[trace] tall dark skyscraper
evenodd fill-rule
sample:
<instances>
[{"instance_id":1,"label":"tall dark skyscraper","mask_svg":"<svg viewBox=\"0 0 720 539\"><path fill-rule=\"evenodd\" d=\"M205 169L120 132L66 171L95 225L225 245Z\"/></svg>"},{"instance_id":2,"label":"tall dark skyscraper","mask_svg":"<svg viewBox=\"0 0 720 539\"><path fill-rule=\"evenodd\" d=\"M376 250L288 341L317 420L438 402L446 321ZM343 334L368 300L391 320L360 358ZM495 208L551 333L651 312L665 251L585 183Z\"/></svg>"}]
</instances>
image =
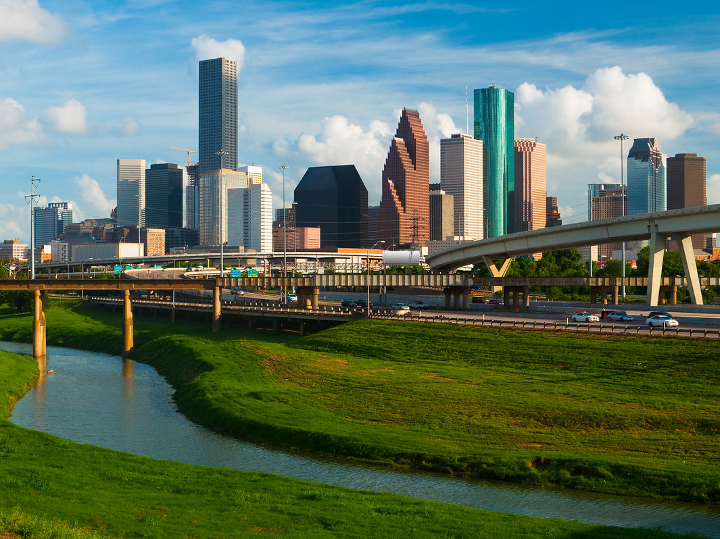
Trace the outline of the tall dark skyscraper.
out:
<instances>
[{"instance_id":1,"label":"tall dark skyscraper","mask_svg":"<svg viewBox=\"0 0 720 539\"><path fill-rule=\"evenodd\" d=\"M295 212L294 218L297 227L317 227L321 229L320 240L322 249L332 250L338 248L367 247L368 200L368 191L354 165L310 167L294 190Z\"/></svg>"},{"instance_id":2,"label":"tall dark skyscraper","mask_svg":"<svg viewBox=\"0 0 720 539\"><path fill-rule=\"evenodd\" d=\"M683 153L667 158L667 210L699 206L707 205L706 192L706 161L704 157L699 157L693 153ZM706 245L706 234L695 234L692 238L694 248L703 249Z\"/></svg>"},{"instance_id":3,"label":"tall dark skyscraper","mask_svg":"<svg viewBox=\"0 0 720 539\"><path fill-rule=\"evenodd\" d=\"M403 108L400 121L389 151L382 174L382 197L377 216L377 239L385 241L384 248L418 246L423 246L429 239L429 144L418 111Z\"/></svg>"},{"instance_id":4,"label":"tall dark skyscraper","mask_svg":"<svg viewBox=\"0 0 720 539\"><path fill-rule=\"evenodd\" d=\"M160 164L152 164L145 172L145 227L150 228L159 228L166 229L171 227L182 228L183 224L183 171L175 164L164 163Z\"/></svg>"},{"instance_id":5,"label":"tall dark skyscraper","mask_svg":"<svg viewBox=\"0 0 720 539\"><path fill-rule=\"evenodd\" d=\"M485 89L475 89L474 94L474 138L483 141L483 168L484 188L483 193L484 205L485 237L490 238L513 232L515 219L514 194L515 173L514 138L514 94L503 88L492 86Z\"/></svg>"},{"instance_id":6,"label":"tall dark skyscraper","mask_svg":"<svg viewBox=\"0 0 720 539\"><path fill-rule=\"evenodd\" d=\"M236 61L224 58L199 61L199 174L212 170L223 168L237 170L238 150L238 70ZM220 151L224 151L228 154L222 157L216 154Z\"/></svg>"}]
</instances>

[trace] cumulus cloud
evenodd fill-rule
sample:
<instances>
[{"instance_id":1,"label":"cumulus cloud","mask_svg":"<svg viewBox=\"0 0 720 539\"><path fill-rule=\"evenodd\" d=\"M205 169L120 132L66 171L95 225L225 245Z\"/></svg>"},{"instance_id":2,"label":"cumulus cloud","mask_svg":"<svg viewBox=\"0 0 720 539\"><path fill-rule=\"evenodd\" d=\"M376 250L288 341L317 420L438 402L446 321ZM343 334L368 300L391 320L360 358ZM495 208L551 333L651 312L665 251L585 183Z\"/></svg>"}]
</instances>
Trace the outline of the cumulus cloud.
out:
<instances>
[{"instance_id":1,"label":"cumulus cloud","mask_svg":"<svg viewBox=\"0 0 720 539\"><path fill-rule=\"evenodd\" d=\"M59 107L51 107L46 111L46 115L55 130L60 132L74 134L82 134L88 131L87 116L87 112L84 106L78 101L74 99L70 99Z\"/></svg>"},{"instance_id":2,"label":"cumulus cloud","mask_svg":"<svg viewBox=\"0 0 720 539\"><path fill-rule=\"evenodd\" d=\"M245 48L240 40L230 39L220 42L203 34L198 37L192 39L191 46L195 51L196 60L214 59L212 58L224 57L236 60L238 63L238 70L241 68L244 60Z\"/></svg>"},{"instance_id":3,"label":"cumulus cloud","mask_svg":"<svg viewBox=\"0 0 720 539\"><path fill-rule=\"evenodd\" d=\"M706 180L706 196L708 204L720 204L720 174L713 174Z\"/></svg>"},{"instance_id":4,"label":"cumulus cloud","mask_svg":"<svg viewBox=\"0 0 720 539\"><path fill-rule=\"evenodd\" d=\"M9 203L0 203L0 213L3 217L0 221L0 238L7 239L20 239L20 242L29 243L30 232L29 211L26 205L21 203L17 205Z\"/></svg>"},{"instance_id":5,"label":"cumulus cloud","mask_svg":"<svg viewBox=\"0 0 720 539\"><path fill-rule=\"evenodd\" d=\"M440 180L440 164L439 160L440 152L440 139L447 138L462 131L455 126L453 119L447 114L443 113L438 113L434 106L425 102L418 104L418 111L429 142L430 168L430 179L431 183L438 183Z\"/></svg>"},{"instance_id":6,"label":"cumulus cloud","mask_svg":"<svg viewBox=\"0 0 720 539\"><path fill-rule=\"evenodd\" d=\"M112 210L116 205L116 200L108 199L97 181L87 174L81 176L75 177L73 181L82 194L81 199L86 208L93 208L90 210L85 209L84 212L76 202L74 205L74 221L82 220L86 218L101 217L109 217Z\"/></svg>"},{"instance_id":7,"label":"cumulus cloud","mask_svg":"<svg viewBox=\"0 0 720 539\"><path fill-rule=\"evenodd\" d=\"M121 129L122 133L126 135L131 135L139 133L143 129L138 121L131 117L126 116L123 120L123 125Z\"/></svg>"},{"instance_id":8,"label":"cumulus cloud","mask_svg":"<svg viewBox=\"0 0 720 539\"><path fill-rule=\"evenodd\" d=\"M41 8L37 0L0 0L0 40L11 40L16 39L44 44L51 44L58 43L65 34L66 30L65 24L60 17Z\"/></svg>"},{"instance_id":9,"label":"cumulus cloud","mask_svg":"<svg viewBox=\"0 0 720 539\"><path fill-rule=\"evenodd\" d=\"M37 120L28 116L20 103L11 98L0 99L0 149L4 149L13 144L23 144L37 142L43 140L43 134Z\"/></svg>"}]
</instances>

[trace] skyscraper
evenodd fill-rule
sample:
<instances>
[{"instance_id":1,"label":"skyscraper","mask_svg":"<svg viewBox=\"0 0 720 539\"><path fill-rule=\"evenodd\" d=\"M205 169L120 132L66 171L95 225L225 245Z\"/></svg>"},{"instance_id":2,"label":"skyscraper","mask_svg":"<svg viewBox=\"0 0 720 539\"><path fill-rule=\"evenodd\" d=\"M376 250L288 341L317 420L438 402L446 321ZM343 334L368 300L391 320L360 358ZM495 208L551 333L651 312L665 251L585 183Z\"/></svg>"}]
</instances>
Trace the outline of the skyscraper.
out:
<instances>
[{"instance_id":1,"label":"skyscraper","mask_svg":"<svg viewBox=\"0 0 720 539\"><path fill-rule=\"evenodd\" d=\"M483 142L465 134L453 134L450 138L441 140L440 153L440 188L446 193L453 196L454 204L453 215L454 219L452 235L462 237L466 239L483 239ZM435 238L443 241L446 237Z\"/></svg>"},{"instance_id":2,"label":"skyscraper","mask_svg":"<svg viewBox=\"0 0 720 539\"><path fill-rule=\"evenodd\" d=\"M593 221L620 217L627 214L627 206L626 187L619 184L588 184L588 220ZM622 242L598 245L597 256L597 261L606 261L612 257L612 251L618 251L622 252Z\"/></svg>"},{"instance_id":3,"label":"skyscraper","mask_svg":"<svg viewBox=\"0 0 720 539\"><path fill-rule=\"evenodd\" d=\"M249 183L248 187L228 189L228 217L227 221L228 235L228 244L242 246L246 249L252 249L259 252L272 252L272 193L268 185L263 183Z\"/></svg>"},{"instance_id":4,"label":"skyscraper","mask_svg":"<svg viewBox=\"0 0 720 539\"><path fill-rule=\"evenodd\" d=\"M238 144L237 140L238 130L238 70L236 61L224 57L200 61L199 66L199 174L223 168L237 171ZM220 151L228 152L221 161Z\"/></svg>"},{"instance_id":5,"label":"skyscraper","mask_svg":"<svg viewBox=\"0 0 720 539\"><path fill-rule=\"evenodd\" d=\"M246 173L223 169L210 171L200 175L199 188L199 237L200 245L207 246L219 246L221 241L228 242L227 224L228 220L228 189L248 188L248 179Z\"/></svg>"},{"instance_id":6,"label":"skyscraper","mask_svg":"<svg viewBox=\"0 0 720 539\"><path fill-rule=\"evenodd\" d=\"M533 140L515 140L514 145L514 183L515 217L514 232L534 230L545 228L547 219L546 212L546 200L547 196L546 181L546 145Z\"/></svg>"},{"instance_id":7,"label":"skyscraper","mask_svg":"<svg viewBox=\"0 0 720 539\"><path fill-rule=\"evenodd\" d=\"M429 208L430 230L430 241L442 241L449 237L456 236L455 229L456 221L454 217L455 207L454 196L441 189L441 184L430 184Z\"/></svg>"},{"instance_id":8,"label":"skyscraper","mask_svg":"<svg viewBox=\"0 0 720 539\"><path fill-rule=\"evenodd\" d=\"M627 201L628 215L632 215L662 211L666 210L667 205L666 198L666 173L661 154L656 138L637 138L634 142L629 152L627 160Z\"/></svg>"},{"instance_id":9,"label":"skyscraper","mask_svg":"<svg viewBox=\"0 0 720 539\"><path fill-rule=\"evenodd\" d=\"M707 205L706 192L706 161L704 157L699 157L693 153L683 153L667 158L667 210L699 206ZM703 250L706 246L706 234L695 234L692 238L694 248Z\"/></svg>"},{"instance_id":10,"label":"skyscraper","mask_svg":"<svg viewBox=\"0 0 720 539\"><path fill-rule=\"evenodd\" d=\"M144 227L145 211L145 176L146 164L144 159L117 159L117 227L136 226Z\"/></svg>"},{"instance_id":11,"label":"skyscraper","mask_svg":"<svg viewBox=\"0 0 720 539\"><path fill-rule=\"evenodd\" d=\"M258 184L262 183L262 167L253 165L246 165L239 167L239 171L247 173L250 184Z\"/></svg>"},{"instance_id":12,"label":"skyscraper","mask_svg":"<svg viewBox=\"0 0 720 539\"><path fill-rule=\"evenodd\" d=\"M34 214L34 225L35 229L34 240L34 247L37 248L50 243L50 241L56 238L61 234L66 226L72 223L72 203L68 202L56 202L54 203L48 203L48 207L37 207L33 208Z\"/></svg>"},{"instance_id":13,"label":"skyscraper","mask_svg":"<svg viewBox=\"0 0 720 539\"><path fill-rule=\"evenodd\" d=\"M484 184L483 195L484 203L485 237L490 238L513 232L514 222L514 94L502 88L491 86L486 89L475 89L474 94L474 138L483 141L483 178Z\"/></svg>"},{"instance_id":14,"label":"skyscraper","mask_svg":"<svg viewBox=\"0 0 720 539\"><path fill-rule=\"evenodd\" d=\"M367 247L367 233L368 193L363 181L354 165L309 167L294 191L295 215L289 219L298 227L320 227L321 249L333 250L339 248Z\"/></svg>"},{"instance_id":15,"label":"skyscraper","mask_svg":"<svg viewBox=\"0 0 720 539\"><path fill-rule=\"evenodd\" d=\"M199 229L199 164L195 164L187 166L187 176L188 182L186 188L186 219L187 227L193 229Z\"/></svg>"},{"instance_id":16,"label":"skyscraper","mask_svg":"<svg viewBox=\"0 0 720 539\"><path fill-rule=\"evenodd\" d=\"M400 121L389 151L382 174L382 195L377 217L377 239L385 242L385 248L396 246L422 246L429 238L429 144L418 112L410 109L403 109Z\"/></svg>"},{"instance_id":17,"label":"skyscraper","mask_svg":"<svg viewBox=\"0 0 720 539\"><path fill-rule=\"evenodd\" d=\"M181 228L183 224L183 171L175 164L167 163L153 164L145 172L145 226L151 228L166 229L172 227Z\"/></svg>"}]
</instances>

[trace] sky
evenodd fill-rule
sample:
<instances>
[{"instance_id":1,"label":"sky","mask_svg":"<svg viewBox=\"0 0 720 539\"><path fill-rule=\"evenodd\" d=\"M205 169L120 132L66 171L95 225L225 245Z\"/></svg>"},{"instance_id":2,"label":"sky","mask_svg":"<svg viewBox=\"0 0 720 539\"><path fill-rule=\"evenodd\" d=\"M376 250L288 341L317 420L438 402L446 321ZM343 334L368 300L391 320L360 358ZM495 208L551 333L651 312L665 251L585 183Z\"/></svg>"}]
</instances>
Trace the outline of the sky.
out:
<instances>
[{"instance_id":1,"label":"sky","mask_svg":"<svg viewBox=\"0 0 720 539\"><path fill-rule=\"evenodd\" d=\"M26 200L33 176L39 179L40 202L73 201L76 219L108 217L116 202L116 163L118 158L186 164L187 154L170 147L198 149L198 60L223 56L239 60L239 163L260 165L273 194L275 207L281 207L283 181L280 166L286 165L285 196L289 206L293 190L309 166L355 164L368 189L370 205L379 205L382 168L403 107L418 109L430 143L431 183L439 182L439 140L466 129L466 87L472 128L472 90L494 84L515 92L515 138L536 138L547 145L547 195L556 196L565 224L587 219L587 183L620 182L621 153L614 135L626 134L625 156L633 138L657 137L662 154L696 153L707 158L707 203L720 203L720 7L710 2L687 3L679 10L676 2L593 4L573 2L479 1L466 3L435 1L411 3L366 0L347 2L142 0L85 2L77 0L0 0L0 239L30 240L30 211Z\"/></svg>"}]
</instances>

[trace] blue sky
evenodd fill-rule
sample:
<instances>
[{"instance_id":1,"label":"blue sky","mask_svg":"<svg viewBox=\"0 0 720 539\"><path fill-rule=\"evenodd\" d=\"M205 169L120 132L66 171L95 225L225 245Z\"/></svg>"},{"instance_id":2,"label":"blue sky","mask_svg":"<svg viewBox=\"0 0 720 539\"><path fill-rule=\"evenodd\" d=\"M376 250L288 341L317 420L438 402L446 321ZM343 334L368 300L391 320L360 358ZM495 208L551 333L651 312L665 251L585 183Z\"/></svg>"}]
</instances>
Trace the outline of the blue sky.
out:
<instances>
[{"instance_id":1,"label":"blue sky","mask_svg":"<svg viewBox=\"0 0 720 539\"><path fill-rule=\"evenodd\" d=\"M144 158L148 162L185 162L186 156L170 146L197 148L197 60L224 55L239 59L239 163L261 165L278 207L281 196L280 165L287 164L286 199L309 166L355 163L366 184L371 204L379 203L381 171L402 107L418 108L431 143L431 181L439 181L439 139L465 129L465 91L495 83L516 93L516 137L536 137L548 147L548 193L557 197L566 223L586 218L586 183L619 181L619 147L611 137L622 132L634 137L656 136L665 155L691 151L707 158L708 203L720 203L720 13L706 4L636 3L603 7L574 2L430 2L390 4L378 1L343 2L180 2L156 0L119 2L0 0L0 238L29 239L29 211L22 196L29 192L30 176L40 177L43 200L73 200L79 217L105 217L114 205L117 158Z\"/></svg>"}]
</instances>

